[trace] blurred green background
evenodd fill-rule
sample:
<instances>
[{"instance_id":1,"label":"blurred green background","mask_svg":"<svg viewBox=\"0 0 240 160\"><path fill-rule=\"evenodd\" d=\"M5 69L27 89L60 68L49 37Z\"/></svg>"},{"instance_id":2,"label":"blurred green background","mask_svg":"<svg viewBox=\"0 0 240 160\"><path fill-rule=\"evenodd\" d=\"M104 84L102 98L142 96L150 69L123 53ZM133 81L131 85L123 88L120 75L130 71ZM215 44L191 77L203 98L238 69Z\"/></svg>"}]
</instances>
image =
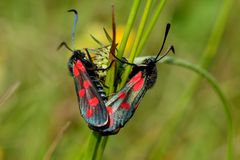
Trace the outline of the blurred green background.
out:
<instances>
[{"instance_id":1,"label":"blurred green background","mask_svg":"<svg viewBox=\"0 0 240 160\"><path fill-rule=\"evenodd\" d=\"M132 1L107 0L103 1L89 1L85 0L73 1L54 0L50 1L8 0L1 0L0 5L0 132L0 160L35 160L42 159L55 138L68 120L72 122L65 132L52 155L52 159L63 160L71 160L77 158L91 132L80 116L72 78L68 75L67 62L72 53L66 50L56 51L56 47L63 41L71 42L71 31L73 23L73 14L65 12L69 9L76 8L79 12L79 21L77 27L76 44L78 48L88 47L93 48L98 45L90 38L89 34L93 34L104 42L107 42L103 34L102 27L106 27L110 32L111 26L111 5L114 4L116 9L116 18L118 37L122 34L129 14ZM162 154L162 159L167 160L214 160L225 159L227 136L227 128L226 117L219 99L206 81L202 81L201 85L177 123L177 128L169 134L166 131L180 109L176 107L183 92L188 86L195 74L190 71L174 66L162 64L158 66L159 77L157 83L146 95L142 101L138 110L129 123L122 129L118 135L110 137L103 158L107 160L114 159L147 159L157 157L158 149ZM210 33L217 17L223 0L203 0L199 1L185 0L168 0L157 23L141 55L152 55L156 54L161 44L166 23L170 22L172 26L167 44L174 44L176 52L175 56L197 64L207 44ZM240 1L235 1L230 13L222 39L215 58L210 68L210 72L215 76L224 92L230 102L235 128L234 146L235 150L235 159L240 159L240 124L240 82L240 21L239 17Z\"/></svg>"}]
</instances>

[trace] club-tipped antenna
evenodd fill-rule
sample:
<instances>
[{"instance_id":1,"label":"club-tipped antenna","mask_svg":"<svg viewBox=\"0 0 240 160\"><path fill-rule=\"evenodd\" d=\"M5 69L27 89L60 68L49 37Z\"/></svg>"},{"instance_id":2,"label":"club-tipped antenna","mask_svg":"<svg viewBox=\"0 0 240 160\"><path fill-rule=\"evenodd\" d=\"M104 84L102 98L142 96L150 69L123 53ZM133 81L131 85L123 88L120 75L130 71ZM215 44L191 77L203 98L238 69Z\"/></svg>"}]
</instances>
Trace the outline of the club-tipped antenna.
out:
<instances>
[{"instance_id":1,"label":"club-tipped antenna","mask_svg":"<svg viewBox=\"0 0 240 160\"><path fill-rule=\"evenodd\" d=\"M168 55L171 50L175 55L175 50L173 45L171 45L165 53L160 57L158 58L160 59L156 59L156 62L161 60L163 58Z\"/></svg>"},{"instance_id":2,"label":"club-tipped antenna","mask_svg":"<svg viewBox=\"0 0 240 160\"><path fill-rule=\"evenodd\" d=\"M57 50L58 50L64 46L70 51L73 52L73 50L68 46L66 42L62 42L57 48Z\"/></svg>"},{"instance_id":3,"label":"club-tipped antenna","mask_svg":"<svg viewBox=\"0 0 240 160\"><path fill-rule=\"evenodd\" d=\"M164 37L162 45L155 59L157 61L159 60L157 60L160 55L160 53L161 53L163 49L168 35L170 29L170 25L169 22L166 26L165 34ZM162 57L162 56L161 55L161 57Z\"/></svg>"},{"instance_id":4,"label":"club-tipped antenna","mask_svg":"<svg viewBox=\"0 0 240 160\"><path fill-rule=\"evenodd\" d=\"M77 23L78 19L78 13L75 9L71 9L67 11L69 12L73 12L75 16L74 17L74 23L72 31L72 48L74 49L75 48L74 45L75 38L76 28Z\"/></svg>"}]
</instances>

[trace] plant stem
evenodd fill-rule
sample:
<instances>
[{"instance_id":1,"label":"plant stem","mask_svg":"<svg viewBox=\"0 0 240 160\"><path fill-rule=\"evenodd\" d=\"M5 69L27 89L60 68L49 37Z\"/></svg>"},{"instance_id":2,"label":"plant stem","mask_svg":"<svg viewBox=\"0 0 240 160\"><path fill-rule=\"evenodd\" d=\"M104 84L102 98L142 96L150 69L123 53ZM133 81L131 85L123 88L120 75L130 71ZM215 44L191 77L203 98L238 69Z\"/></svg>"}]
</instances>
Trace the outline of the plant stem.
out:
<instances>
[{"instance_id":1,"label":"plant stem","mask_svg":"<svg viewBox=\"0 0 240 160\"><path fill-rule=\"evenodd\" d=\"M136 18L137 12L139 8L141 1L142 0L134 0L133 5L131 9L131 10L127 23L126 28L124 32L123 37L121 41L117 56L118 58L122 58L123 54L125 50L128 39L132 28L135 20Z\"/></svg>"},{"instance_id":2,"label":"plant stem","mask_svg":"<svg viewBox=\"0 0 240 160\"><path fill-rule=\"evenodd\" d=\"M102 137L101 135L94 132L91 133L90 137L87 150L86 149L86 154L84 158L85 158L88 160L92 159L101 160L107 143L108 137ZM136 18L136 15L140 5L141 0L134 0L128 20L126 28L119 48L117 56L120 58L121 58L124 52L129 36L131 30L134 22ZM111 94L114 90L114 88L113 83L110 82L114 80L109 76L113 76L112 75L108 73L107 78L106 76L107 82L106 80L106 85L109 86L108 95ZM114 70L112 69L116 69L119 67L115 68L114 67L109 70L110 73L116 73L112 71Z\"/></svg>"},{"instance_id":3,"label":"plant stem","mask_svg":"<svg viewBox=\"0 0 240 160\"><path fill-rule=\"evenodd\" d=\"M108 136L104 136L104 138L103 136L100 142L99 147L99 148L96 153L96 159L94 160L101 160L103 156L104 150L106 146L108 140Z\"/></svg>"},{"instance_id":4,"label":"plant stem","mask_svg":"<svg viewBox=\"0 0 240 160\"><path fill-rule=\"evenodd\" d=\"M142 51L143 47L147 40L152 30L156 23L163 8L166 2L166 0L161 0L159 3L155 12L152 19L151 20L149 24L146 28L146 30L143 35L142 37L139 45L136 52L136 56L139 56L140 52Z\"/></svg>"},{"instance_id":5,"label":"plant stem","mask_svg":"<svg viewBox=\"0 0 240 160\"><path fill-rule=\"evenodd\" d=\"M186 61L179 59L178 59L171 57L167 57L160 61L167 64L171 64L180 66L195 72L196 73L207 80L211 86L218 96L223 105L224 113L225 113L228 127L227 128L228 136L227 134L228 140L227 138L228 144L228 159L232 159L230 158L234 156L232 154L233 144L233 139L234 131L233 122L230 110L230 105L222 91L219 86L215 78L210 75L206 70L199 66L197 66ZM158 143L156 148L152 150L152 155L151 153L149 159L161 159L166 149L169 142L169 134L174 133L176 132L176 128L180 122L179 120L182 116L182 112L180 112L176 111L173 119L167 124L168 128L169 129L165 130L165 134L161 135L163 140L162 142ZM187 94L186 97L188 97Z\"/></svg>"},{"instance_id":6,"label":"plant stem","mask_svg":"<svg viewBox=\"0 0 240 160\"><path fill-rule=\"evenodd\" d=\"M191 70L195 72L199 75L206 79L210 84L218 96L221 101L223 105L227 121L228 127L228 154L227 158L229 159L233 159L233 141L234 131L233 122L230 110L230 105L222 91L219 86L215 78L211 76L208 72L201 67L196 66L188 62L178 59L169 58L164 60L164 63L177 65Z\"/></svg>"},{"instance_id":7,"label":"plant stem","mask_svg":"<svg viewBox=\"0 0 240 160\"><path fill-rule=\"evenodd\" d=\"M92 131L91 135L90 135L88 144L84 157L85 160L95 160L96 158L96 153L97 153L99 148L99 144L101 140L102 136L97 133L94 131Z\"/></svg>"},{"instance_id":8,"label":"plant stem","mask_svg":"<svg viewBox=\"0 0 240 160\"><path fill-rule=\"evenodd\" d=\"M142 36L146 23L147 20L150 12L149 13L152 4L152 0L147 0L146 5L144 10L143 15L140 22L139 26L134 43L129 57L129 61L130 63L133 62L135 55L136 57L136 52ZM127 65L122 76L122 79L121 84L120 84L118 89L122 88L125 84L128 78L128 76L130 72L131 66Z\"/></svg>"},{"instance_id":9,"label":"plant stem","mask_svg":"<svg viewBox=\"0 0 240 160\"><path fill-rule=\"evenodd\" d=\"M232 6L233 0L224 0L215 24L213 28L213 30L209 38L209 40L206 48L203 54L203 56L200 62L200 66L201 66L206 69L208 69L213 61L214 57L216 56L223 33L225 29L226 23ZM200 85L201 80L200 77L194 77L190 83L189 87L183 92L183 95L177 105L178 106L177 108L181 109L180 113L173 117L172 121L180 121L181 118L188 105L189 102L191 101L192 97L197 91ZM159 155L159 151L163 152L164 148L170 143L170 138L169 134L173 136L174 133L176 133L177 123L172 126L168 133L169 138L166 138L163 146L159 145L156 149L155 147L156 152L153 153L153 157L155 157ZM227 159L232 160L233 158L232 138L233 134L233 129L228 129L232 131L229 133L228 150L227 155ZM232 127L232 123L228 125Z\"/></svg>"},{"instance_id":10,"label":"plant stem","mask_svg":"<svg viewBox=\"0 0 240 160\"><path fill-rule=\"evenodd\" d=\"M218 16L216 20L216 22L214 26L211 34L208 41L208 44L205 49L203 53L203 55L200 62L200 65L205 68L209 68L217 53L217 49L219 48L219 44L220 44L223 33L224 33L228 18L233 4L233 0L224 0Z\"/></svg>"}]
</instances>

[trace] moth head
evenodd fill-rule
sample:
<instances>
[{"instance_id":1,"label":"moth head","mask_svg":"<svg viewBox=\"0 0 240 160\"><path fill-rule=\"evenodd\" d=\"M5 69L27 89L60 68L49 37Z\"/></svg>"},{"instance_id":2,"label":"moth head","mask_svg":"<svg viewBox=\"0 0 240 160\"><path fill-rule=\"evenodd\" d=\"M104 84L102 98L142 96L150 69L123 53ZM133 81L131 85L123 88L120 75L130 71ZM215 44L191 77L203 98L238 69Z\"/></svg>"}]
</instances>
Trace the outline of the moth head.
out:
<instances>
[{"instance_id":1,"label":"moth head","mask_svg":"<svg viewBox=\"0 0 240 160\"><path fill-rule=\"evenodd\" d=\"M73 53L74 56L81 59L85 59L86 58L85 53L80 50L74 50Z\"/></svg>"}]
</instances>

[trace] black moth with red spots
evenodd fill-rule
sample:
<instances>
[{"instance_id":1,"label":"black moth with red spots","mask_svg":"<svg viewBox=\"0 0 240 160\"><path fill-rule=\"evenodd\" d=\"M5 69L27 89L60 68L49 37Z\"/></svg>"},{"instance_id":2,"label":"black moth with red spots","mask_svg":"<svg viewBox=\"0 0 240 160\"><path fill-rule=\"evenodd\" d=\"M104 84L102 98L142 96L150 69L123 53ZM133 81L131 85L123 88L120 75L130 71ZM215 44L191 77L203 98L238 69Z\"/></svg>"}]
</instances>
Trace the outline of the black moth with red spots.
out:
<instances>
[{"instance_id":1,"label":"black moth with red spots","mask_svg":"<svg viewBox=\"0 0 240 160\"><path fill-rule=\"evenodd\" d=\"M100 82L96 79L96 75L94 71L96 68L94 64L92 63L87 59L86 58L84 53L79 50L75 50L77 51L73 51L73 54L68 63L69 70L72 75L74 79L76 92L77 94L80 110L82 116L87 123L91 126L97 127L101 127L106 125L108 121L108 114L105 108L105 106L104 101L107 100L106 95Z\"/></svg>"},{"instance_id":2,"label":"black moth with red spots","mask_svg":"<svg viewBox=\"0 0 240 160\"><path fill-rule=\"evenodd\" d=\"M109 117L104 103L107 99L107 97L103 89L102 85L98 79L95 71L102 70L107 70L108 68L103 69L101 68L97 68L97 67L93 62L89 54L87 49L85 49L86 53L86 54L83 51L79 50L73 50L64 42L62 42L58 48L65 46L68 50L72 51L73 54L69 60L68 65L69 70L74 79L76 92L77 94L79 104L80 112L85 121L87 122L89 126L100 128L104 126L108 123L108 117ZM68 11L71 12L75 13L75 17L73 31L72 35L73 35L72 39L74 40L75 31L78 15L77 11L73 9L72 9ZM86 57L87 53L88 57ZM110 67L112 63L111 63L109 67Z\"/></svg>"},{"instance_id":3,"label":"black moth with red spots","mask_svg":"<svg viewBox=\"0 0 240 160\"><path fill-rule=\"evenodd\" d=\"M148 81L143 77L142 72L140 72L133 76L125 86L117 93L110 99L106 102L105 98L100 95L98 91L96 86L101 86L95 82L99 82L94 78L95 71L94 73L92 69L94 65L87 60L84 55L81 51L74 51L73 54L68 63L69 69L74 79L76 91L80 108L81 115L88 124L90 128L98 132L103 135L110 135L118 133L119 129L122 128L133 115L139 103L146 91L144 84Z\"/></svg>"},{"instance_id":4,"label":"black moth with red spots","mask_svg":"<svg viewBox=\"0 0 240 160\"><path fill-rule=\"evenodd\" d=\"M100 134L105 135L110 135L118 133L118 132L128 121L133 115L138 106L139 103L146 91L144 87L145 82L146 84L146 80L143 76L141 72L140 72L133 77L132 77L128 83L117 93L110 99L106 102L106 109L108 112L109 116L109 120L106 126L107 127L100 128L95 131L98 131Z\"/></svg>"},{"instance_id":5,"label":"black moth with red spots","mask_svg":"<svg viewBox=\"0 0 240 160\"><path fill-rule=\"evenodd\" d=\"M170 24L167 24L164 38L161 49L155 58L149 58L145 59L142 63L138 65L136 64L132 64L128 62L121 60L116 57L115 58L122 62L133 66L131 73L130 73L128 82L126 83L124 87L109 100L106 103L107 109L109 116L109 122L107 123L107 127L101 128L96 131L100 132L103 136L104 135L116 134L128 121L132 117L140 102L147 90L151 88L155 84L157 77L157 68L156 63L164 57L171 51L174 53L174 47L172 46L167 50L165 54L159 57L163 49L168 33L170 28Z\"/></svg>"},{"instance_id":6,"label":"black moth with red spots","mask_svg":"<svg viewBox=\"0 0 240 160\"><path fill-rule=\"evenodd\" d=\"M98 68L96 64L94 64L88 52L88 49L84 49L89 57L86 57L86 54L80 50L73 50L63 41L58 48L65 46L68 50L72 51L73 54L69 60L68 64L68 68L70 72L74 79L75 87L79 104L80 112L83 118L87 123L90 128L94 130L99 131L103 129L108 128L110 123L109 114L111 112L107 106L106 108L105 102L107 101L107 97L103 89L102 85L99 81L96 71L102 70L103 71L108 69L113 64L113 60L109 66L109 67L102 69L103 68ZM116 48L115 40L111 46L110 51L113 55ZM75 13L75 20L74 24L76 25L78 14L76 10L73 9L68 11ZM74 34L76 26L74 26L73 33Z\"/></svg>"},{"instance_id":7,"label":"black moth with red spots","mask_svg":"<svg viewBox=\"0 0 240 160\"><path fill-rule=\"evenodd\" d=\"M121 60L114 56L114 52L116 48L115 37L115 30L114 13L113 15L113 38L111 47L110 52L113 56L124 64L133 65L132 72L130 73L128 82L125 85L119 92L114 94L108 101L106 95L101 84L98 79L95 71L99 70L96 66L91 60L91 58L88 53L88 60L82 51L78 50L72 50L63 42L60 46L64 45L73 52L73 54L68 63L69 70L73 76L81 114L84 119L88 124L90 128L98 132L102 135L109 135L116 134L128 121L132 117L140 102L147 90L153 86L156 80L157 76L157 70L156 63L171 51L175 52L172 45L168 50L163 56L159 57L165 43L168 32L170 28L170 24L168 24L166 30L164 40L161 48L158 54L155 58L150 58L146 59L139 65L130 63L124 60ZM75 14L77 12L74 10Z\"/></svg>"}]
</instances>

